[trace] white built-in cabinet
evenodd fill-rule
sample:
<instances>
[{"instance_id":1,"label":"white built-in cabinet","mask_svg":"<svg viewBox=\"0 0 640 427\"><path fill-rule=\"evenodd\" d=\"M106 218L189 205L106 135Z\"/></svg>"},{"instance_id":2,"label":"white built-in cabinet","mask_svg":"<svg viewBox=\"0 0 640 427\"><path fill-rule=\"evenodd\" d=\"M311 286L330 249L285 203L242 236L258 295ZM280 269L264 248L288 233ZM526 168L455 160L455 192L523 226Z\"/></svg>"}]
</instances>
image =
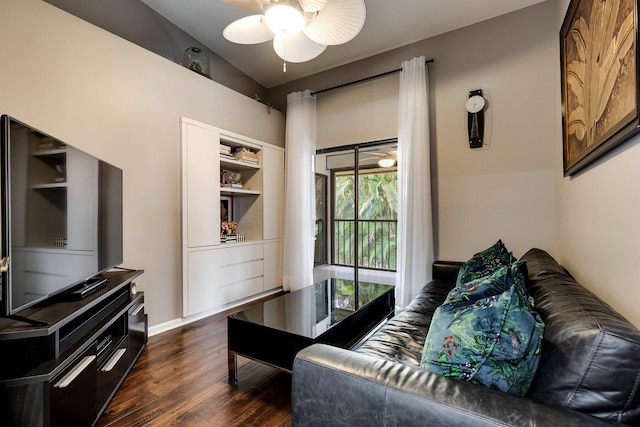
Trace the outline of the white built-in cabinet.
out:
<instances>
[{"instance_id":1,"label":"white built-in cabinet","mask_svg":"<svg viewBox=\"0 0 640 427\"><path fill-rule=\"evenodd\" d=\"M282 283L282 253L284 186L284 149L247 137L186 118L181 118L182 147L182 271L183 313L185 317L206 312L216 312L281 289ZM220 231L221 197L231 202L233 209L233 218L238 224L236 232L245 236L244 241L221 242ZM234 150L244 147L256 155L258 164L220 157L220 144L230 146ZM242 188L221 187L221 170L236 172L242 176Z\"/></svg>"}]
</instances>

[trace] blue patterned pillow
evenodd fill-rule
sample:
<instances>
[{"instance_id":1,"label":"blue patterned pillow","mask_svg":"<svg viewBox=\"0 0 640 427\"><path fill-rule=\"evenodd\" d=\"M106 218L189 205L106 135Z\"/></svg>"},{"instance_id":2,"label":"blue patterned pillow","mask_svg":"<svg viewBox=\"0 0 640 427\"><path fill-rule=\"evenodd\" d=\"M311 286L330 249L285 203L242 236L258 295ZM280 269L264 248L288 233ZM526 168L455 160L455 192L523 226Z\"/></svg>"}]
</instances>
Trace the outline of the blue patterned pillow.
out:
<instances>
[{"instance_id":1,"label":"blue patterned pillow","mask_svg":"<svg viewBox=\"0 0 640 427\"><path fill-rule=\"evenodd\" d=\"M511 252L508 251L500 239L494 245L484 250L473 255L473 257L462 265L457 277L456 286L488 275L499 268L505 266L509 266L516 261Z\"/></svg>"},{"instance_id":2,"label":"blue patterned pillow","mask_svg":"<svg viewBox=\"0 0 640 427\"><path fill-rule=\"evenodd\" d=\"M498 295L508 290L512 285L516 285L516 288L523 300L528 302L533 308L533 299L528 295L523 271L526 271L526 262L523 260L512 263L511 266L498 268L490 272L486 275L470 281L459 284L450 291L445 302L450 302L455 301L472 303L480 299L486 298L494 295Z\"/></svg>"},{"instance_id":3,"label":"blue patterned pillow","mask_svg":"<svg viewBox=\"0 0 640 427\"><path fill-rule=\"evenodd\" d=\"M479 297L473 301L464 297L450 299L436 310L424 344L421 366L428 371L465 380L519 396L525 395L533 379L539 362L544 324L537 313L532 310L529 298L520 286L514 282L506 290L494 295L475 294L472 290L467 296ZM508 282L510 277L521 274L519 269L506 268L513 273L502 273L494 275L500 283L488 284L487 288L498 289Z\"/></svg>"}]
</instances>

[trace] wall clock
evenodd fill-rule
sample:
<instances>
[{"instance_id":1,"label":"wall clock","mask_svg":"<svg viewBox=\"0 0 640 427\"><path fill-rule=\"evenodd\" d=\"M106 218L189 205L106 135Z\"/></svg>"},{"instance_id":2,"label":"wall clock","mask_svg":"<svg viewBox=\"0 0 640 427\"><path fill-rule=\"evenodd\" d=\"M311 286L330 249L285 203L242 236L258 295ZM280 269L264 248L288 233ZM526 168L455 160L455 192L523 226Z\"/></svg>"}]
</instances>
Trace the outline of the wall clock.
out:
<instances>
[{"instance_id":1,"label":"wall clock","mask_svg":"<svg viewBox=\"0 0 640 427\"><path fill-rule=\"evenodd\" d=\"M484 121L484 109L486 105L486 101L482 94L482 89L470 91L468 99L465 106L467 111L468 118L467 123L470 149L481 148L483 145L485 122Z\"/></svg>"}]
</instances>

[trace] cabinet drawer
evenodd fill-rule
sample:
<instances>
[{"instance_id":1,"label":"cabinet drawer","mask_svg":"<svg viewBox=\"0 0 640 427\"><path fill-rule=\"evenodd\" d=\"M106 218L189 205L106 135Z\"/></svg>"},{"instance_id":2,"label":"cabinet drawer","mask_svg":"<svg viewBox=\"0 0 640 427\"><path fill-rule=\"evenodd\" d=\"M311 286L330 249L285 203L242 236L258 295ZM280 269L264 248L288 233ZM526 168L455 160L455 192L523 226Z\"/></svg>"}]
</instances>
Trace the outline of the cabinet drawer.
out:
<instances>
[{"instance_id":1,"label":"cabinet drawer","mask_svg":"<svg viewBox=\"0 0 640 427\"><path fill-rule=\"evenodd\" d=\"M256 294L262 292L263 288L263 277L257 277L255 278L230 284L221 288L221 298L223 303L228 303L255 295Z\"/></svg>"},{"instance_id":2,"label":"cabinet drawer","mask_svg":"<svg viewBox=\"0 0 640 427\"><path fill-rule=\"evenodd\" d=\"M263 248L263 244L252 244L252 245L232 247L232 246L220 248L219 256L223 257L224 261L221 261L221 265L234 264L261 259L264 257Z\"/></svg>"},{"instance_id":3,"label":"cabinet drawer","mask_svg":"<svg viewBox=\"0 0 640 427\"><path fill-rule=\"evenodd\" d=\"M96 344L94 343L85 353L81 355L62 373L52 380L50 388L51 406L50 426L90 425L94 423L97 413L97 400L95 392L97 381Z\"/></svg>"},{"instance_id":4,"label":"cabinet drawer","mask_svg":"<svg viewBox=\"0 0 640 427\"><path fill-rule=\"evenodd\" d=\"M220 272L221 285L224 286L249 279L263 276L263 259L222 266Z\"/></svg>"}]
</instances>

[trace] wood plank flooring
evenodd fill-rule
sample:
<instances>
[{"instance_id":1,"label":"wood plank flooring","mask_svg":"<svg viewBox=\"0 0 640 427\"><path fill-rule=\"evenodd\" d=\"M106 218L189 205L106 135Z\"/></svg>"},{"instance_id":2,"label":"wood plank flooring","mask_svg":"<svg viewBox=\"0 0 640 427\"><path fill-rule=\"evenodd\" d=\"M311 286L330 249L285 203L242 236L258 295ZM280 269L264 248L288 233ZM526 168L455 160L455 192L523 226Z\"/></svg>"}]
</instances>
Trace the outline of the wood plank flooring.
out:
<instances>
[{"instance_id":1,"label":"wood plank flooring","mask_svg":"<svg viewBox=\"0 0 640 427\"><path fill-rule=\"evenodd\" d=\"M228 382L226 313L222 313L149 338L148 345L99 421L98 426L260 426L291 427L291 376L276 369L238 356L238 384L233 385Z\"/></svg>"},{"instance_id":2,"label":"wood plank flooring","mask_svg":"<svg viewBox=\"0 0 640 427\"><path fill-rule=\"evenodd\" d=\"M291 376L268 366L238 356L238 385L228 384L227 355L227 336L226 317L230 311L212 316L182 327L149 338L148 345L99 421L98 427L117 426L244 426L291 427ZM352 269L332 266L324 266L314 270L315 281L324 280L330 277L353 278ZM395 279L394 273L362 271L361 279L393 284ZM238 311L244 309L247 305L231 310Z\"/></svg>"}]
</instances>

